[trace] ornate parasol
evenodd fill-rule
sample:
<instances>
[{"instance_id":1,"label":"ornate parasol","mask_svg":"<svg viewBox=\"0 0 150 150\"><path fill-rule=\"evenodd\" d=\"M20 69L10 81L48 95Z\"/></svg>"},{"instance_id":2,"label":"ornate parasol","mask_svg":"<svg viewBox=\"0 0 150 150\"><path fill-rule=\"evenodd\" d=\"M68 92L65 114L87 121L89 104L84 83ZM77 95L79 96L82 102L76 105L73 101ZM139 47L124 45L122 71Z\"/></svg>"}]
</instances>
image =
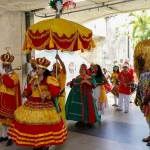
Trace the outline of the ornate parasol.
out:
<instances>
[{"instance_id":1,"label":"ornate parasol","mask_svg":"<svg viewBox=\"0 0 150 150\"><path fill-rule=\"evenodd\" d=\"M62 0L50 0L50 6L56 10L56 18L50 19L45 20L32 25L28 28L26 32L24 44L23 49L27 53L31 52L33 50L31 49L42 50L53 50L70 51L74 51L81 50L83 53L86 49L88 51L95 47L95 45L94 41L92 37L92 31L89 29L77 23L63 19L59 18L63 10L68 9L71 4L75 9L76 5L73 1L68 1L63 4L62 5ZM56 65L56 69L57 71L57 67ZM57 74L56 77L57 79Z\"/></svg>"},{"instance_id":2,"label":"ornate parasol","mask_svg":"<svg viewBox=\"0 0 150 150\"><path fill-rule=\"evenodd\" d=\"M79 24L63 19L57 18L53 18L55 19L49 19L36 23L29 27L26 33L26 35L23 50L27 51L25 52L29 52L33 49L42 50L47 49L45 50L57 49L55 50L59 49L62 51L73 51L80 50L83 52L86 50L90 50L95 47L95 44L92 38L92 31L89 29Z\"/></svg>"}]
</instances>

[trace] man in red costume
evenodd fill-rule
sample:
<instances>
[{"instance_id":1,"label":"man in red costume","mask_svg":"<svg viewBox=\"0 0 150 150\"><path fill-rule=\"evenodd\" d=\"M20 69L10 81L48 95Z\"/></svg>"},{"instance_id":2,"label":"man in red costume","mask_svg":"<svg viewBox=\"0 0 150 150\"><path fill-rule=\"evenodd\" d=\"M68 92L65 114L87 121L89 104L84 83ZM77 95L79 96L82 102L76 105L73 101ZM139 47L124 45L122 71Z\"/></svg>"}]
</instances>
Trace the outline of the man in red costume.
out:
<instances>
[{"instance_id":1,"label":"man in red costume","mask_svg":"<svg viewBox=\"0 0 150 150\"><path fill-rule=\"evenodd\" d=\"M119 72L119 78L118 76L120 84L119 85L119 98L118 109L116 110L121 111L123 110L123 100L125 105L125 107L124 105L125 109L125 113L128 113L129 111L129 104L131 91L130 88L131 83L135 82L134 81L133 73L130 72L129 67L129 63L127 62L126 61L123 65L123 70L122 70L120 74Z\"/></svg>"},{"instance_id":2,"label":"man in red costume","mask_svg":"<svg viewBox=\"0 0 150 150\"><path fill-rule=\"evenodd\" d=\"M18 74L15 73L12 69L11 63L13 62L14 58L15 57L9 54L11 53L7 52L6 54L1 55L2 66L3 70L0 75L0 121L2 125L2 135L0 138L0 142L7 141L6 147L7 146L12 145L12 142L11 137L8 137L7 132L9 126L10 126L13 116L15 110L21 105L21 101L20 86Z\"/></svg>"}]
</instances>

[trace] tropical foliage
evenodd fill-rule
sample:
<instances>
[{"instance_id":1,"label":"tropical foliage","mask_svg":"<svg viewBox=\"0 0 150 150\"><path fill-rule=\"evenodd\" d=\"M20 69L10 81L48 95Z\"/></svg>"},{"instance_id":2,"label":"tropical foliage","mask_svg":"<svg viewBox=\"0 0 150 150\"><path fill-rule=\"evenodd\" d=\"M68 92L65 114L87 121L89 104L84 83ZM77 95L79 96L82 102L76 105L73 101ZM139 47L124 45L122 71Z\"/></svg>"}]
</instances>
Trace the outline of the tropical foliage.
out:
<instances>
[{"instance_id":1,"label":"tropical foliage","mask_svg":"<svg viewBox=\"0 0 150 150\"><path fill-rule=\"evenodd\" d=\"M130 13L129 15L131 19L130 24L132 27L132 32L131 34L132 40L134 43L132 44L136 45L137 43L138 42L142 40L149 39L150 37L150 17L147 11L143 11L140 13Z\"/></svg>"}]
</instances>

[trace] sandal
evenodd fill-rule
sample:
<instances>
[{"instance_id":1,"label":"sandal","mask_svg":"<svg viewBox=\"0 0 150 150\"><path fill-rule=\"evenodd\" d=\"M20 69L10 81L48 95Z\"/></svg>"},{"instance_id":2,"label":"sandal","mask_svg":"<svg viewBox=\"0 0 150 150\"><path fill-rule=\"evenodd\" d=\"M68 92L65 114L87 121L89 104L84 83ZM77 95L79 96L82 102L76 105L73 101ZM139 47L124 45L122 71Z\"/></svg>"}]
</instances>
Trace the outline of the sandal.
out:
<instances>
[{"instance_id":1,"label":"sandal","mask_svg":"<svg viewBox=\"0 0 150 150\"><path fill-rule=\"evenodd\" d=\"M148 138L143 138L142 141L145 142L149 142L150 141L150 136L146 137ZM149 143L149 144L150 144L150 143Z\"/></svg>"}]
</instances>

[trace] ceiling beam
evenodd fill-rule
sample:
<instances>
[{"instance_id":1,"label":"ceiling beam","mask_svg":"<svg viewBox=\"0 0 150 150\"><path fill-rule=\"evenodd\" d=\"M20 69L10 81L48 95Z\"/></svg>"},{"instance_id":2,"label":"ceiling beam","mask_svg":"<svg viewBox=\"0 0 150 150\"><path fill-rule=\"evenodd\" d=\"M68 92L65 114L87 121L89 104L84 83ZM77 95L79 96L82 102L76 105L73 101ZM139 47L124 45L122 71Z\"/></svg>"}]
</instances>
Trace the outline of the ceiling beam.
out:
<instances>
[{"instance_id":1,"label":"ceiling beam","mask_svg":"<svg viewBox=\"0 0 150 150\"><path fill-rule=\"evenodd\" d=\"M89 10L102 8L105 7L116 10L115 9L111 7L116 5L132 2L137 0L129 0L123 1L125 0L122 1L108 4L102 3L101 4L96 6L90 7L83 9L82 8L80 9L68 11L67 11L62 14L68 14L80 12ZM50 15L46 14L42 15L37 15L39 14L34 13L35 16L43 18L52 17L56 16L55 15L55 13L53 13Z\"/></svg>"}]
</instances>

